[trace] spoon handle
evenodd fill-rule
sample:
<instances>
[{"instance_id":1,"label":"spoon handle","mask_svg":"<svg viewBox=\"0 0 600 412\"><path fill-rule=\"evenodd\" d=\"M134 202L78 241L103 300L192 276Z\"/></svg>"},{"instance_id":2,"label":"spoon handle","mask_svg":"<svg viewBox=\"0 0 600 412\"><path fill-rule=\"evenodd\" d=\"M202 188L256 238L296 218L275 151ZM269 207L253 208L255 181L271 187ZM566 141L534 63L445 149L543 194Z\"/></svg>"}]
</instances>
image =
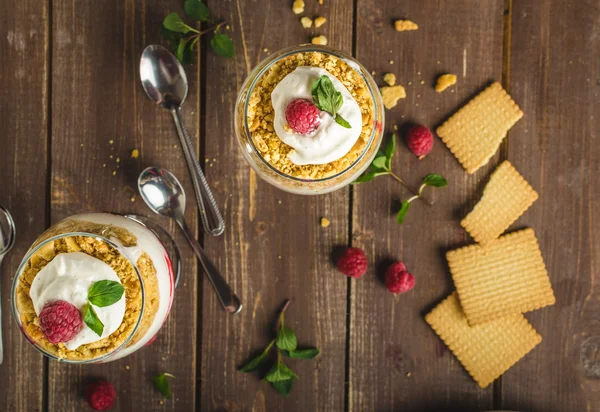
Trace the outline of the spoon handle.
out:
<instances>
[{"instance_id":1,"label":"spoon handle","mask_svg":"<svg viewBox=\"0 0 600 412\"><path fill-rule=\"evenodd\" d=\"M242 308L242 304L229 285L210 260L202 248L198 243L186 223L182 216L177 216L176 220L196 254L204 270L216 293L219 300L226 312L234 314L239 313Z\"/></svg>"},{"instance_id":2,"label":"spoon handle","mask_svg":"<svg viewBox=\"0 0 600 412\"><path fill-rule=\"evenodd\" d=\"M203 226L206 232L214 236L221 235L224 231L225 225L224 221L203 173L195 153L195 149L182 120L180 110L177 106L171 109L171 110L183 150L186 159L197 200Z\"/></svg>"}]
</instances>

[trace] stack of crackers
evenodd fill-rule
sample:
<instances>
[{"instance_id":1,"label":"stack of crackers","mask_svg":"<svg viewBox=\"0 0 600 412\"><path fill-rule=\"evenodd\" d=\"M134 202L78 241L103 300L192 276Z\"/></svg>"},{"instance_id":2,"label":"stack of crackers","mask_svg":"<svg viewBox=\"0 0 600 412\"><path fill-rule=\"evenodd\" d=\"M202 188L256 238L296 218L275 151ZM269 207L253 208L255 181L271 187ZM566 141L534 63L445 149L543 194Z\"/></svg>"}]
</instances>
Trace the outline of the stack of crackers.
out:
<instances>
[{"instance_id":1,"label":"stack of crackers","mask_svg":"<svg viewBox=\"0 0 600 412\"><path fill-rule=\"evenodd\" d=\"M539 197L536 192L510 162L504 161L492 174L480 201L460 223L478 243L448 252L446 256L456 291L426 315L425 319L481 387L485 388L541 342L541 337L522 314L553 304L555 297L534 231L530 228L502 235ZM468 171L474 171L490 159L509 127L523 114L501 87L496 83L476 97L441 127L446 143ZM504 102L500 112L488 111L481 115L478 111L498 98ZM466 135L479 141L459 142L459 128L466 128ZM501 133L485 134L499 123L503 121L506 129ZM477 125L472 127L473 112L477 112ZM478 147L479 153L473 157L473 147Z\"/></svg>"}]
</instances>

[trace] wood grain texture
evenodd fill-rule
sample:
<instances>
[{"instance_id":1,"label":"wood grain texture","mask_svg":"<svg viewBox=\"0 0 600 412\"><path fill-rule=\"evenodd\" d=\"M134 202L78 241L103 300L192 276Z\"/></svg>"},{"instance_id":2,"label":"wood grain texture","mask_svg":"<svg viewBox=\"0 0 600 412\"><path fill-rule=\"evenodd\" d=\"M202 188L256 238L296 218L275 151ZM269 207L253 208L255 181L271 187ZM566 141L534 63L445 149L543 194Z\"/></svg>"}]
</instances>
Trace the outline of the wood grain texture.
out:
<instances>
[{"instance_id":1,"label":"wood grain texture","mask_svg":"<svg viewBox=\"0 0 600 412\"><path fill-rule=\"evenodd\" d=\"M350 52L352 45L352 1L326 1L324 5L307 1L304 15L328 17L328 22L318 30L305 30L291 10L291 2L236 1L209 2L217 17L227 20L237 48L235 59L227 60L217 57L209 50L206 54L205 142L208 179L214 189L218 204L222 206L227 227L223 237L206 239L205 246L244 303L244 310L236 316L227 315L221 309L209 284L204 282L202 300L203 319L211 319L203 326L201 344L201 393L200 406L202 410L251 410L260 411L283 410L343 410L344 404L346 313L347 279L331 268L330 255L334 245L346 245L348 236L348 189L314 198L283 193L259 179L245 162L235 140L232 115L237 92L250 69L266 56L265 47L271 53L280 48L306 42L317 33L327 35L330 45ZM300 345L316 345L322 349L322 356L312 361L288 361L300 377L288 398L283 397L255 374L244 374L236 371L251 355L260 350L273 336L273 326L278 311L285 299L292 299L286 318L298 335ZM318 226L321 215L330 219L331 225L326 229Z\"/></svg>"},{"instance_id":2,"label":"wood grain texture","mask_svg":"<svg viewBox=\"0 0 600 412\"><path fill-rule=\"evenodd\" d=\"M0 204L8 208L14 218L17 230L16 244L3 261L0 273L1 281L2 328L4 356L0 371L5 378L0 386L0 410L41 411L43 402L44 359L28 345L16 325L11 312L11 290L13 278L21 259L39 233L45 229L47 200L46 192L47 174L47 103L48 75L47 71L48 45L48 10L45 2L25 1L17 4L7 1L0 1L0 9L8 11L0 13L0 111L1 138L0 173L4 180L0 194Z\"/></svg>"},{"instance_id":3,"label":"wood grain texture","mask_svg":"<svg viewBox=\"0 0 600 412\"><path fill-rule=\"evenodd\" d=\"M600 339L598 273L600 250L600 198L597 187L600 170L599 122L600 116L600 6L597 1L574 2L555 0L542 3L531 1L513 2L510 80L510 93L525 111L525 117L509 132L507 157L539 193L541 197L513 227L531 226L536 231L556 295L556 305L526 315L543 337L542 344L502 378L501 409L537 411L597 411L600 406L600 357Z\"/></svg>"},{"instance_id":4,"label":"wood grain texture","mask_svg":"<svg viewBox=\"0 0 600 412\"><path fill-rule=\"evenodd\" d=\"M147 166L162 166L172 171L182 182L189 195L186 216L191 227L198 227L197 213L187 170L170 114L156 107L145 95L139 79L139 59L146 44L161 43L160 26L168 12L182 9L170 2L136 1L81 2L53 2L52 121L52 223L75 213L90 211L107 211L151 215L150 211L137 195L136 183L139 172ZM181 248L184 272L170 316L155 342L127 358L104 365L73 366L50 362L48 410L53 411L77 411L83 409L82 389L87 381L94 378L103 378L112 382L117 390L117 410L192 410L195 406L196 363L195 358L197 315L197 262L190 249L173 225L168 225L169 232L177 234L176 239ZM199 127L198 62L187 71L191 87L184 108L184 117L192 132ZM173 399L164 401L152 384L152 377L161 372L169 372L178 377L172 384ZM132 160L131 152L136 147L141 157ZM191 134L198 143L198 135ZM166 220L158 220L166 226Z\"/></svg>"},{"instance_id":5,"label":"wood grain texture","mask_svg":"<svg viewBox=\"0 0 600 412\"><path fill-rule=\"evenodd\" d=\"M419 161L406 147L403 136L412 123L424 124L433 130L468 100L492 81L501 79L502 61L502 2L486 2L486 8L473 1L436 1L406 2L358 0L357 59L376 72L376 80L383 86L382 75L388 71L397 75L397 83L405 86L408 97L386 112L387 139L396 124L400 130L393 170L416 187L427 173L439 173L448 179L448 187L444 189L426 189L425 195L435 203L432 208L419 201L413 202L402 227L395 222L395 214L409 194L395 180L384 176L355 187L352 244L365 250L370 260L370 270L361 280L352 281L350 335L349 411L378 410L492 410L494 389L481 390L423 320L423 316L453 290L445 258L445 251L473 242L459 224L478 198L477 189L499 155L474 175L469 176L438 137L429 156ZM415 276L417 284L413 292L394 297L383 285L385 269L395 260L401 260ZM437 75L451 73L458 75L458 83L441 94L434 92ZM418 31L394 32L393 19L411 19L419 25Z\"/></svg>"}]
</instances>

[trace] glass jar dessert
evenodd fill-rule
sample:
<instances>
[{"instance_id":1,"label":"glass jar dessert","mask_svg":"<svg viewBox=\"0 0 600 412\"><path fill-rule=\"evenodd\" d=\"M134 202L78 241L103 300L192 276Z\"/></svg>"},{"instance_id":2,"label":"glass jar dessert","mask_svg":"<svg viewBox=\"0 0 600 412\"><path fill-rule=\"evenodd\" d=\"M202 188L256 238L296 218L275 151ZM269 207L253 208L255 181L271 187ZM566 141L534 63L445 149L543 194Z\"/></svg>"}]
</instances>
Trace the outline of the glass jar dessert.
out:
<instances>
[{"instance_id":1,"label":"glass jar dessert","mask_svg":"<svg viewBox=\"0 0 600 412\"><path fill-rule=\"evenodd\" d=\"M12 295L12 309L19 328L30 343L42 353L52 359L72 363L102 363L119 359L136 351L151 341L166 320L172 304L175 285L174 267L179 265L178 256L173 254L171 244L167 248L163 242L164 234L158 234L137 218L107 213L91 213L72 216L53 225L36 240L21 262L13 282Z\"/></svg>"},{"instance_id":2,"label":"glass jar dessert","mask_svg":"<svg viewBox=\"0 0 600 412\"><path fill-rule=\"evenodd\" d=\"M274 53L254 68L245 81L238 96L235 109L235 125L237 140L247 161L260 177L282 190L300 194L319 194L334 191L351 183L370 165L378 150L383 136L384 118L383 103L377 85L366 69L352 57L342 52L313 44L291 47Z\"/></svg>"}]
</instances>

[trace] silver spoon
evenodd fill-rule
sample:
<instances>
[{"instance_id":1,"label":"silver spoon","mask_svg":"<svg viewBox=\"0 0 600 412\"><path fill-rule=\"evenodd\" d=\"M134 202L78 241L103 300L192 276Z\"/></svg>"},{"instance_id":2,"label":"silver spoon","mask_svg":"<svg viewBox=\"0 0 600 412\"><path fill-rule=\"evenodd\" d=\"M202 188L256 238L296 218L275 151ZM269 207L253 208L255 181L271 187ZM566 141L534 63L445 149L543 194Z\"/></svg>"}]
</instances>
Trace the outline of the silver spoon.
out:
<instances>
[{"instance_id":1,"label":"silver spoon","mask_svg":"<svg viewBox=\"0 0 600 412\"><path fill-rule=\"evenodd\" d=\"M140 75L143 87L147 95L157 104L170 111L173 117L190 173L200 212L201 217L205 231L214 236L221 235L224 231L224 221L203 173L195 153L194 147L183 122L181 115L181 106L186 98L188 90L188 81L183 67L173 54L163 47L158 45L149 45L142 53L140 64Z\"/></svg>"},{"instance_id":2,"label":"silver spoon","mask_svg":"<svg viewBox=\"0 0 600 412\"><path fill-rule=\"evenodd\" d=\"M225 311L232 313L238 313L242 308L241 302L221 275L218 270L212 263L202 248L195 239L193 234L187 225L184 218L184 212L186 200L183 188L175 176L166 169L150 167L142 171L138 179L138 189L145 203L156 213L174 219L181 229L195 252Z\"/></svg>"},{"instance_id":3,"label":"silver spoon","mask_svg":"<svg viewBox=\"0 0 600 412\"><path fill-rule=\"evenodd\" d=\"M7 209L0 205L0 266L2 261L14 244L16 232L14 221ZM0 364L3 364L3 355L2 332L1 325L0 327ZM0 305L0 319L1 317L1 303Z\"/></svg>"}]
</instances>

